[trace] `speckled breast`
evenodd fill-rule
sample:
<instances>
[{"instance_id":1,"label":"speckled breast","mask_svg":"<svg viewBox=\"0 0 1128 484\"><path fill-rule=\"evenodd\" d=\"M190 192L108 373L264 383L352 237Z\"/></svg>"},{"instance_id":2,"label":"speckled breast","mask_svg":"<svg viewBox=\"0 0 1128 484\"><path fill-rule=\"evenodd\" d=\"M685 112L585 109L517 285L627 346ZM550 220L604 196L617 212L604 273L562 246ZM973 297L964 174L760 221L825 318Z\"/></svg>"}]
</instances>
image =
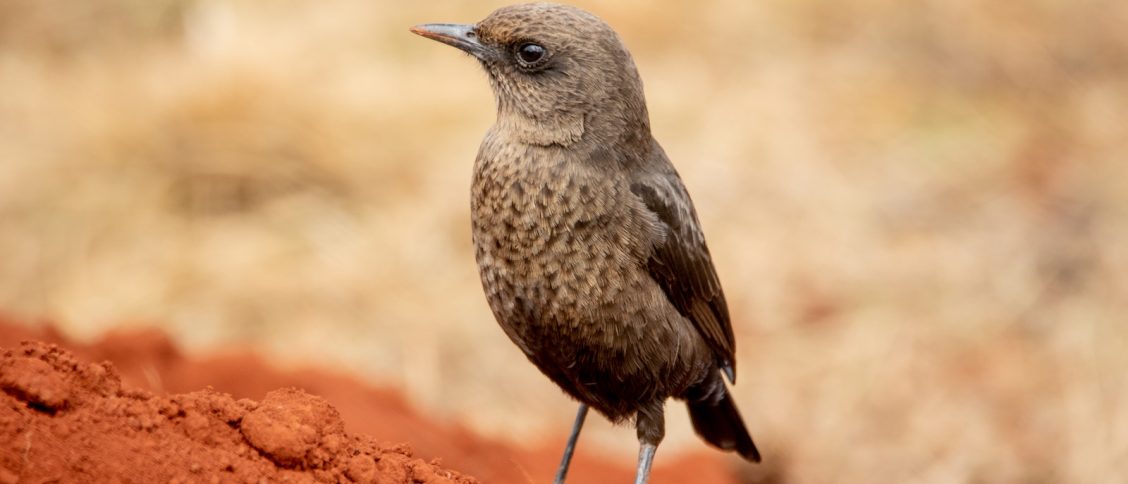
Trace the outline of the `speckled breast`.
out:
<instances>
[{"instance_id":1,"label":"speckled breast","mask_svg":"<svg viewBox=\"0 0 1128 484\"><path fill-rule=\"evenodd\" d=\"M552 156L553 150L547 149L478 157L472 189L472 227L478 265L488 302L501 328L538 368L573 396L614 419L624 418L634 409L626 404L678 394L701 374L692 363L709 350L672 306L648 273L646 262L654 242L664 236L655 217L630 190L624 175Z\"/></svg>"}]
</instances>

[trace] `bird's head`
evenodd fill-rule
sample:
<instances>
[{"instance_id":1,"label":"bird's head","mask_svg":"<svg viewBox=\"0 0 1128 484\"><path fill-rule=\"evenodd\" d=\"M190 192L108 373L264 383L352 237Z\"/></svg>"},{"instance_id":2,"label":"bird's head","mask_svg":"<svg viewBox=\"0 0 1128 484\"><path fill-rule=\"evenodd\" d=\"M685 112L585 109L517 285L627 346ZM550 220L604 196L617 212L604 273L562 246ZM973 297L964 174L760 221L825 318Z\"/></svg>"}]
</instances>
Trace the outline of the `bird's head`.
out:
<instances>
[{"instance_id":1,"label":"bird's head","mask_svg":"<svg viewBox=\"0 0 1128 484\"><path fill-rule=\"evenodd\" d=\"M509 6L499 9L477 24L426 24L413 27L411 32L458 48L477 58L488 73L498 106L498 128L528 144L569 146L580 141L599 144L630 142L637 138L649 140L649 123L640 79L630 54L612 29L592 14L571 6L538 3Z\"/></svg>"}]
</instances>

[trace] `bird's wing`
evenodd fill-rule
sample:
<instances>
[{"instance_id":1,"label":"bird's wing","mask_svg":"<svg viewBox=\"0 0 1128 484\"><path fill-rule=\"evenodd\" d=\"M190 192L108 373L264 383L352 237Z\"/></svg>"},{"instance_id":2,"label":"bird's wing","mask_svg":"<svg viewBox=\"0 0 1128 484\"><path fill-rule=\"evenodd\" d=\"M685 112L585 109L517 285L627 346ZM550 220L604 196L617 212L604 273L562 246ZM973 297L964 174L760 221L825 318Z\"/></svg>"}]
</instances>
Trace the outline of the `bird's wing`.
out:
<instances>
[{"instance_id":1,"label":"bird's wing","mask_svg":"<svg viewBox=\"0 0 1128 484\"><path fill-rule=\"evenodd\" d=\"M651 276L661 287L668 298L682 315L691 321L717 356L723 370L730 381L735 381L735 341L725 298L688 193L678 175L670 168L655 176L648 176L632 183L631 189L665 226L666 237L656 243L648 262L648 269Z\"/></svg>"}]
</instances>

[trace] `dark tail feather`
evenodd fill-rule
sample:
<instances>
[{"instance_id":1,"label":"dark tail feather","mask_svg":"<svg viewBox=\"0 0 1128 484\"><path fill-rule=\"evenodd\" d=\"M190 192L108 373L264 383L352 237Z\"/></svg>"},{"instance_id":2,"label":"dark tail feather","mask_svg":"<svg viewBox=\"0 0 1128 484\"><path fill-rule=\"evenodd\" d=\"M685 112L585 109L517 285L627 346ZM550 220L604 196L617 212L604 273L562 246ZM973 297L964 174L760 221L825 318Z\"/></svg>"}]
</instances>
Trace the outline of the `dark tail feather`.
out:
<instances>
[{"instance_id":1,"label":"dark tail feather","mask_svg":"<svg viewBox=\"0 0 1128 484\"><path fill-rule=\"evenodd\" d=\"M757 463L761 461L761 456L746 428L729 392L725 388L723 397L715 404L707 401L697 402L687 402L690 416L695 432L707 442L712 445L726 451L735 451L746 460Z\"/></svg>"}]
</instances>

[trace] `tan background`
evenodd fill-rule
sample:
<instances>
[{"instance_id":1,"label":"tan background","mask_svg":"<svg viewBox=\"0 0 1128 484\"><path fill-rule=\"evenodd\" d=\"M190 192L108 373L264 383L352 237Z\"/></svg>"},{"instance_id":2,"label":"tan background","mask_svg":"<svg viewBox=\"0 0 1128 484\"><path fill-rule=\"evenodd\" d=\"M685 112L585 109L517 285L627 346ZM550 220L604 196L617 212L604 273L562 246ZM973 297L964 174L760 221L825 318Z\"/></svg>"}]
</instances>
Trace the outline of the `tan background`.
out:
<instances>
[{"instance_id":1,"label":"tan background","mask_svg":"<svg viewBox=\"0 0 1128 484\"><path fill-rule=\"evenodd\" d=\"M614 25L632 50L645 82L654 129L694 195L733 312L739 344L738 401L770 464L789 482L1115 482L1128 479L1128 31L1128 1L729 0L708 2L634 1L583 5ZM500 4L487 2L131 0L3 0L0 8L0 311L56 321L70 334L85 339L122 325L158 324L194 352L247 344L283 364L317 363L404 388L415 402L442 418L463 421L492 436L533 442L566 429L574 406L531 367L496 327L481 296L469 241L468 190L471 161L494 110L485 77L469 57L406 32L416 22L478 20ZM583 443L634 458L634 432L595 424ZM682 409L672 407L667 450L696 447Z\"/></svg>"}]
</instances>

